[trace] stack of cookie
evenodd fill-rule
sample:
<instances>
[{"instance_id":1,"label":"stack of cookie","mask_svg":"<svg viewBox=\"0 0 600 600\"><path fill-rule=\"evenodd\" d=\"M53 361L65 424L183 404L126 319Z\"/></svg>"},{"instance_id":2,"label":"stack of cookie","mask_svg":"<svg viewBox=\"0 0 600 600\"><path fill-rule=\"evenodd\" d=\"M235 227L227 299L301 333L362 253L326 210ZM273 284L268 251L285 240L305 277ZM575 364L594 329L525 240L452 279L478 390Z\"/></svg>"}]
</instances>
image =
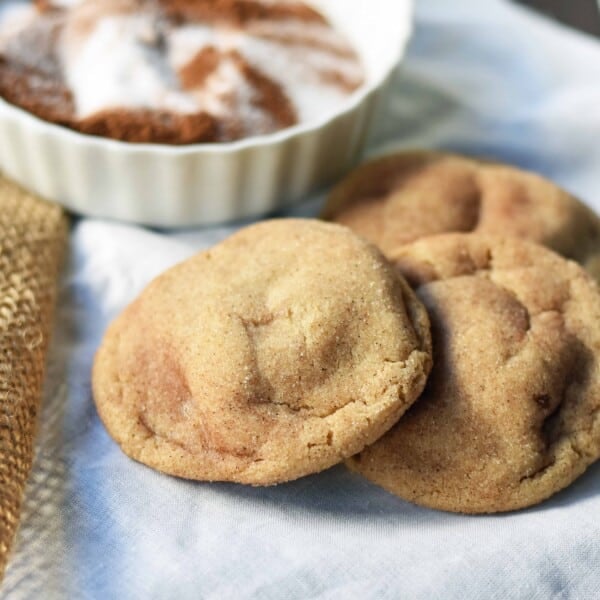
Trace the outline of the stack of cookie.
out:
<instances>
[{"instance_id":1,"label":"stack of cookie","mask_svg":"<svg viewBox=\"0 0 600 600\"><path fill-rule=\"evenodd\" d=\"M309 475L345 460L349 467L404 499L437 509L471 513L509 511L538 503L569 484L600 456L600 292L592 277L570 257L592 271L600 266L600 220L582 204L541 178L500 165L436 154L413 153L385 158L362 167L333 191L324 216L343 225L306 220L277 220L252 226L162 275L111 325L95 361L93 383L96 404L107 429L129 456L161 471L186 478L270 485Z\"/></svg>"}]
</instances>

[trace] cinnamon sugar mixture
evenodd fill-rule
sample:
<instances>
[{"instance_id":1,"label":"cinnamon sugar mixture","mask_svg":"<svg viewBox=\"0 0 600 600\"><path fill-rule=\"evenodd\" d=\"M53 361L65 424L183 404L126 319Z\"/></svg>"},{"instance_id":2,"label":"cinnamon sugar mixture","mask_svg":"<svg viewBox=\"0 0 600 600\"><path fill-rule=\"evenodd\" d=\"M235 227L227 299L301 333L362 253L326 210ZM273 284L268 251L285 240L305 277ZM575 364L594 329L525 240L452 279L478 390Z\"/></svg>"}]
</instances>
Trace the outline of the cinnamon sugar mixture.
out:
<instances>
[{"instance_id":1,"label":"cinnamon sugar mixture","mask_svg":"<svg viewBox=\"0 0 600 600\"><path fill-rule=\"evenodd\" d=\"M268 133L325 116L364 82L364 73L357 54L342 35L335 31L323 16L305 3L289 0L1 0L0 5L0 96L43 119L86 133L125 141L176 144L207 142L224 142Z\"/></svg>"}]
</instances>

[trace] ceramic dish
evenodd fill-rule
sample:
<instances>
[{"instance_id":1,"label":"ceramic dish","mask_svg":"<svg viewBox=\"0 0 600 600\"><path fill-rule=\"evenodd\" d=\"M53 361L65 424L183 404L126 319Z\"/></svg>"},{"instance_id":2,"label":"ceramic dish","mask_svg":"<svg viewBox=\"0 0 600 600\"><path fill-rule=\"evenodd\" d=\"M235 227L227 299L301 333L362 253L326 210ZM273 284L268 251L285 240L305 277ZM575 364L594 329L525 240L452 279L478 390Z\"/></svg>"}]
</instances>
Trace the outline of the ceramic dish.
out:
<instances>
[{"instance_id":1,"label":"ceramic dish","mask_svg":"<svg viewBox=\"0 0 600 600\"><path fill-rule=\"evenodd\" d=\"M303 198L312 191L333 181L354 165L363 149L370 123L410 38L412 22L412 0L371 0L367 2L340 0L312 0L312 4L324 13L340 31L346 34L363 59L368 81L344 103L337 112L317 122L306 123L268 135L225 144L198 144L178 147L152 144L132 144L84 135L46 122L0 100L0 170L27 188L80 214L162 227L180 227L211 224L266 214Z\"/></svg>"}]
</instances>

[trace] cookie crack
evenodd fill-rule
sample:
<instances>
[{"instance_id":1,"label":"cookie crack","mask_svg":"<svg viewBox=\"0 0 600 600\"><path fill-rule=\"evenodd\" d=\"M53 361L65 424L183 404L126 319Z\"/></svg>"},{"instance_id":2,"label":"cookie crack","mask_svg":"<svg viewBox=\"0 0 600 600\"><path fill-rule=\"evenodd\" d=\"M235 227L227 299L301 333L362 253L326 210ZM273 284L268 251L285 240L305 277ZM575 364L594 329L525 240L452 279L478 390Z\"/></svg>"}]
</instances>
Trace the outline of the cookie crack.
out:
<instances>
[{"instance_id":1,"label":"cookie crack","mask_svg":"<svg viewBox=\"0 0 600 600\"><path fill-rule=\"evenodd\" d=\"M483 208L485 188L482 184L479 173L476 171L471 174L471 180L475 189L474 190L476 198L476 211L473 216L473 220L469 228L469 232L474 232L480 228Z\"/></svg>"},{"instance_id":2,"label":"cookie crack","mask_svg":"<svg viewBox=\"0 0 600 600\"><path fill-rule=\"evenodd\" d=\"M329 447L333 446L333 438L334 434L332 430L329 430L327 434L326 439L324 442L310 442L306 445L307 449L311 449L317 447Z\"/></svg>"},{"instance_id":3,"label":"cookie crack","mask_svg":"<svg viewBox=\"0 0 600 600\"><path fill-rule=\"evenodd\" d=\"M449 276L444 276L435 270L433 262L422 258L419 262L431 268L431 272L436 278L421 282L410 279L410 275L406 275L417 292L435 282L446 282L467 277L485 276L495 285L515 297L531 316L548 312L556 312L563 315L568 311L564 307L573 301L572 289L573 281L586 277L585 273L571 277L564 282L568 284L568 292L563 300L562 298L558 306L535 313L531 313L527 307L518 297L515 291L498 282L493 276L495 273L500 274L504 274L517 273L525 268L532 268L530 267L510 267L502 268L494 266L494 257L492 249L487 249L487 266L475 269L466 273L459 273ZM397 259L402 258L400 254Z\"/></svg>"},{"instance_id":4,"label":"cookie crack","mask_svg":"<svg viewBox=\"0 0 600 600\"><path fill-rule=\"evenodd\" d=\"M289 409L291 412L298 413L306 411L307 412L314 409L314 407L307 405L293 405L290 403L282 401L269 400L267 403L273 406L285 407Z\"/></svg>"},{"instance_id":5,"label":"cookie crack","mask_svg":"<svg viewBox=\"0 0 600 600\"><path fill-rule=\"evenodd\" d=\"M187 454L194 456L199 454L188 445L178 440L167 434L162 433L156 430L156 428L149 423L144 414L140 412L137 419L139 424L148 436L143 440L146 442L152 439L161 440L179 448ZM240 459L253 459L257 452L253 451L234 450L229 448L219 447L212 446L208 441L203 440L202 446L202 450L206 452L229 456ZM258 459L254 462L259 462L263 459Z\"/></svg>"},{"instance_id":6,"label":"cookie crack","mask_svg":"<svg viewBox=\"0 0 600 600\"><path fill-rule=\"evenodd\" d=\"M140 412L137 419L139 424L147 435L146 440L150 439L157 436L156 432L150 425L143 414Z\"/></svg>"},{"instance_id":7,"label":"cookie crack","mask_svg":"<svg viewBox=\"0 0 600 600\"><path fill-rule=\"evenodd\" d=\"M580 446L576 439L579 435L584 434L589 437L597 424L600 414L600 408L593 409L587 418L588 426L580 429L569 429L568 424L562 423L561 418L569 397L569 389L574 385L581 383L580 381L573 381L562 390L559 403L543 419L540 430L545 446L545 453L548 457L548 462L533 473L521 478L520 482L539 478L556 464L558 459L557 450L566 444L571 451L575 453L580 460L585 459L595 460L594 452L591 452ZM543 408L549 405L550 398L547 394L533 399ZM586 359L586 355L582 353L582 360Z\"/></svg>"},{"instance_id":8,"label":"cookie crack","mask_svg":"<svg viewBox=\"0 0 600 600\"><path fill-rule=\"evenodd\" d=\"M416 355L422 355L427 356L426 352L419 348L416 348L410 352L409 356L404 360L399 360L383 359L384 364L402 365L403 370L407 369L412 357ZM340 411L345 409L353 404L361 404L366 407L370 406L364 399L356 398L347 402L343 405L328 412L328 413L321 415L314 415L320 418L330 418ZM402 391L402 398L406 398L405 390L403 389L402 382L398 380L394 380L384 386L380 392L381 396L385 396L390 388L394 387ZM377 374L379 375L382 373L383 369Z\"/></svg>"},{"instance_id":9,"label":"cookie crack","mask_svg":"<svg viewBox=\"0 0 600 600\"><path fill-rule=\"evenodd\" d=\"M586 427L577 429L569 433L569 436L578 436L582 435L591 436L594 430L600 423L600 408L595 408L590 414L588 418L590 424ZM557 441L557 443L566 439L568 442L572 450L581 458L587 458L592 460L596 460L596 454L580 447L580 445L574 439L570 439L567 435L563 434Z\"/></svg>"},{"instance_id":10,"label":"cookie crack","mask_svg":"<svg viewBox=\"0 0 600 600\"><path fill-rule=\"evenodd\" d=\"M556 458L552 457L548 463L537 469L533 472L520 478L519 483L521 484L527 481L532 481L532 480L541 478L545 473L555 466L556 462Z\"/></svg>"},{"instance_id":11,"label":"cookie crack","mask_svg":"<svg viewBox=\"0 0 600 600\"><path fill-rule=\"evenodd\" d=\"M172 438L171 437L160 433L149 423L144 414L141 411L138 415L138 422L147 434L147 436L144 441L147 442L148 440L155 439L162 440L177 447L190 454L195 454L190 448L181 442Z\"/></svg>"},{"instance_id":12,"label":"cookie crack","mask_svg":"<svg viewBox=\"0 0 600 600\"><path fill-rule=\"evenodd\" d=\"M248 340L250 349L253 373L257 380L257 389L264 398L259 404L272 403L273 389L268 379L264 376L260 367L256 339L256 330L271 325L275 320L275 314L269 313L260 318L247 318L237 314L235 315L244 329Z\"/></svg>"},{"instance_id":13,"label":"cookie crack","mask_svg":"<svg viewBox=\"0 0 600 600\"><path fill-rule=\"evenodd\" d=\"M244 317L240 315L236 315L242 324L244 328L250 337L249 329L254 328L256 329L270 325L276 320L276 315L272 313L268 313L258 318Z\"/></svg>"}]
</instances>

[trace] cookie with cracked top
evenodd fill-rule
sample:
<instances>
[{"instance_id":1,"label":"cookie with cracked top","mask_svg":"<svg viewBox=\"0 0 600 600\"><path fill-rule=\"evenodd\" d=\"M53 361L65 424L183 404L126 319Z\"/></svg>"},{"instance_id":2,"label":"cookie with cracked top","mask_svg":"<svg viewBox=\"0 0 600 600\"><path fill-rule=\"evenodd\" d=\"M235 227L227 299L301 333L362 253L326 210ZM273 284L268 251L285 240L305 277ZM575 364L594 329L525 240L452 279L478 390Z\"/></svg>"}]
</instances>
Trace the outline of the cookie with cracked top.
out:
<instances>
[{"instance_id":1,"label":"cookie with cracked top","mask_svg":"<svg viewBox=\"0 0 600 600\"><path fill-rule=\"evenodd\" d=\"M600 457L600 292L594 281L580 266L543 247L517 239L471 234L447 234L424 239L389 252L392 260L413 285L431 315L434 365L424 394L383 438L347 462L350 468L406 500L432 508L465 513L488 513L514 510L539 503L570 484Z\"/></svg>"},{"instance_id":2,"label":"cookie with cracked top","mask_svg":"<svg viewBox=\"0 0 600 600\"><path fill-rule=\"evenodd\" d=\"M543 177L511 166L451 154L423 151L398 153L368 162L354 171L332 191L323 213L324 218L347 226L379 246L385 254L402 244L430 235L453 232L473 232L522 238L547 246L564 256L578 262L600 280L600 220L590 208Z\"/></svg>"},{"instance_id":3,"label":"cookie with cracked top","mask_svg":"<svg viewBox=\"0 0 600 600\"><path fill-rule=\"evenodd\" d=\"M289 219L266 222L246 228L215 247L192 258L158 277L111 325L96 356L93 374L93 391L99 414L111 435L127 455L160 471L190 479L229 481L258 485L276 484L325 469L362 450L388 430L420 394L431 366L430 324L425 310L405 281L375 248L344 227L315 221Z\"/></svg>"}]
</instances>

